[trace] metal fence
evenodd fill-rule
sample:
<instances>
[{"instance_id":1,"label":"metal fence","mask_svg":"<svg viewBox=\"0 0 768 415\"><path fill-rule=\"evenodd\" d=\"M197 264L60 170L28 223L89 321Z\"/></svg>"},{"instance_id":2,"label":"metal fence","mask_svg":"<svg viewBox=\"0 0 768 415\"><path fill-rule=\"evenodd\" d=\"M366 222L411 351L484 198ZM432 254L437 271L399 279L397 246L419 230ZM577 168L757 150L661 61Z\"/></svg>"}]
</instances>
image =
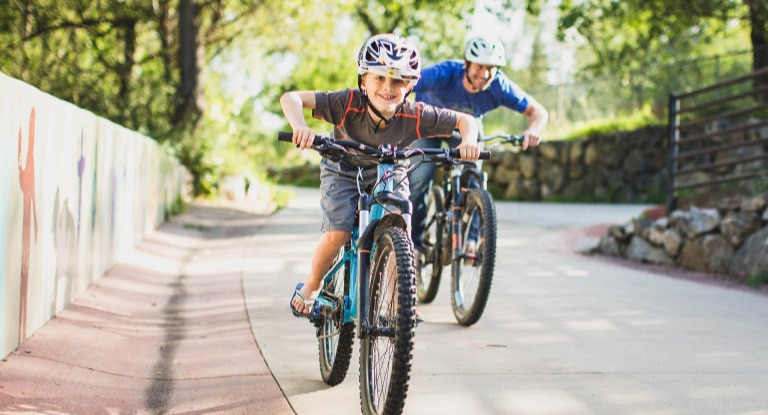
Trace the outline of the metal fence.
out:
<instances>
[{"instance_id":1,"label":"metal fence","mask_svg":"<svg viewBox=\"0 0 768 415\"><path fill-rule=\"evenodd\" d=\"M758 71L683 93L669 95L669 175L667 197L667 213L679 208L684 209L691 205L706 206L736 205L745 198L757 193L768 191L768 67Z\"/></svg>"},{"instance_id":2,"label":"metal fence","mask_svg":"<svg viewBox=\"0 0 768 415\"><path fill-rule=\"evenodd\" d=\"M752 68L752 50L743 50L666 65L645 68L641 71L632 72L624 76L608 76L542 88L527 88L521 85L528 93L539 101L550 112L550 123L545 134L548 140L565 138L574 132L596 123L606 122L647 110L658 120L659 125L666 123L668 99L670 93L698 88L750 72ZM509 110L501 109L488 114L483 121L487 132L518 132L525 128L527 119Z\"/></svg>"}]
</instances>

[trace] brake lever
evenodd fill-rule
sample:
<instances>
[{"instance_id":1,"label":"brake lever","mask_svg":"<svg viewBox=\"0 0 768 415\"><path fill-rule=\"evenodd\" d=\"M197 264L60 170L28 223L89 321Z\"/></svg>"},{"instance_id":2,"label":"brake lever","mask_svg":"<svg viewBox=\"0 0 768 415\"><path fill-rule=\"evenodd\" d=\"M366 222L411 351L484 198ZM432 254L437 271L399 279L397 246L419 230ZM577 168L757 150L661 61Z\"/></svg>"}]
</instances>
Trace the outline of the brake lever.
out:
<instances>
[{"instance_id":1,"label":"brake lever","mask_svg":"<svg viewBox=\"0 0 768 415\"><path fill-rule=\"evenodd\" d=\"M344 158L344 154L348 153L347 149L340 145L333 143L329 143L324 141L322 144L311 147L318 152L322 156L336 162L340 161Z\"/></svg>"}]
</instances>

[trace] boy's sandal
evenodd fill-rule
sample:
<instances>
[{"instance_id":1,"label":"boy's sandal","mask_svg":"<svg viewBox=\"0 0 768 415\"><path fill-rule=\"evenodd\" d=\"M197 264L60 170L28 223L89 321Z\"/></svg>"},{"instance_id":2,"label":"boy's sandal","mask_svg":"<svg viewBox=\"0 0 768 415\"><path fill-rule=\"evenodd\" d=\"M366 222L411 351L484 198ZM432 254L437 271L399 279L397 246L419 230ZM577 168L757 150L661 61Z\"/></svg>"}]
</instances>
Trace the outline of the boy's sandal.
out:
<instances>
[{"instance_id":1,"label":"boy's sandal","mask_svg":"<svg viewBox=\"0 0 768 415\"><path fill-rule=\"evenodd\" d=\"M292 296L289 304L291 311L295 317L304 318L308 318L312 319L319 316L319 307L316 307L315 299L307 299L300 291L304 284L302 283L298 283ZM293 305L293 301L297 296L301 299L306 307L310 307L310 313L306 314L298 311Z\"/></svg>"}]
</instances>

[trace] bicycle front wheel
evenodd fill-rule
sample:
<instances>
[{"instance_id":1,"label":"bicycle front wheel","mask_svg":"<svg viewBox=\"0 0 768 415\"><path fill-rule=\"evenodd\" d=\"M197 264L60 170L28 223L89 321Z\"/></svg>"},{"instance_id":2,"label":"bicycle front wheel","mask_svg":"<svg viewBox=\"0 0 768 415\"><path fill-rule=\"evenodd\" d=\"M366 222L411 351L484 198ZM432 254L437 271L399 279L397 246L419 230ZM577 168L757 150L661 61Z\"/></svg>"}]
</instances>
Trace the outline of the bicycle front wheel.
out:
<instances>
[{"instance_id":1,"label":"bicycle front wheel","mask_svg":"<svg viewBox=\"0 0 768 415\"><path fill-rule=\"evenodd\" d=\"M390 227L380 234L377 238L372 260L370 278L370 294L368 300L368 312L361 323L364 329L360 352L360 383L362 414L402 414L408 388L413 347L413 332L415 325L415 271L413 267L412 246L407 234L402 228Z\"/></svg>"},{"instance_id":2,"label":"bicycle front wheel","mask_svg":"<svg viewBox=\"0 0 768 415\"><path fill-rule=\"evenodd\" d=\"M417 270L417 297L420 302L429 303L433 301L438 291L442 270L443 229L445 225L443 190L438 186L433 186L428 195L425 230L422 250L416 254L421 256L417 262L420 266Z\"/></svg>"},{"instance_id":3,"label":"bicycle front wheel","mask_svg":"<svg viewBox=\"0 0 768 415\"><path fill-rule=\"evenodd\" d=\"M461 240L462 252L459 257L453 259L452 266L451 298L454 315L459 324L469 326L477 322L480 318L485 308L490 291L494 269L496 250L496 220L495 207L492 197L487 191L480 189L474 189L467 192L464 205L461 211L461 227L462 231ZM468 248L474 248L474 252L467 252Z\"/></svg>"},{"instance_id":4,"label":"bicycle front wheel","mask_svg":"<svg viewBox=\"0 0 768 415\"><path fill-rule=\"evenodd\" d=\"M350 271L349 262L345 262L335 273L322 289L318 297L327 300L328 305L323 307L322 317L316 322L318 343L320 371L323 381L329 385L334 386L343 381L349 368L354 340L354 323L344 323L345 297L349 295ZM345 251L349 246L349 242L340 252L333 266L339 263L343 258Z\"/></svg>"}]
</instances>

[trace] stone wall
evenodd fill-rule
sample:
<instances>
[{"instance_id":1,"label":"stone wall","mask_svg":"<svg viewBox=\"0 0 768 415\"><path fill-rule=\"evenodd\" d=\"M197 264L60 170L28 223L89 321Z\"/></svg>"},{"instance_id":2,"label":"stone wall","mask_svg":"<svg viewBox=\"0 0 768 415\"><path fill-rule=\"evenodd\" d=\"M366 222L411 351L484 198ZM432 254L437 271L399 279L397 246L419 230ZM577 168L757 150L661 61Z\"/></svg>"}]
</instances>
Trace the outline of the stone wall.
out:
<instances>
[{"instance_id":1,"label":"stone wall","mask_svg":"<svg viewBox=\"0 0 768 415\"><path fill-rule=\"evenodd\" d=\"M493 158L483 165L489 176L489 189L502 199L537 201L597 201L617 203L647 203L664 204L667 179L667 145L668 133L666 127L648 127L636 131L594 136L578 140L545 142L540 147L523 150L493 147ZM664 208L654 210L656 215L634 219L628 223L612 225L593 252L645 262L675 266L687 269L725 275L740 282L768 270L768 194L742 201L737 204L729 203L716 207L693 207L664 216Z\"/></svg>"},{"instance_id":2,"label":"stone wall","mask_svg":"<svg viewBox=\"0 0 768 415\"><path fill-rule=\"evenodd\" d=\"M739 206L725 205L719 208L704 208L692 207L688 210L676 210L671 215L654 219L649 217L637 218L623 225L613 225L609 227L607 235L603 236L594 252L606 255L619 256L642 262L677 266L687 269L725 275L739 282L768 271L768 193L745 200Z\"/></svg>"},{"instance_id":3,"label":"stone wall","mask_svg":"<svg viewBox=\"0 0 768 415\"><path fill-rule=\"evenodd\" d=\"M544 142L541 146L522 151L509 146L492 148L493 159L484 163L484 170L489 174L489 189L500 199L535 201L588 201L628 203L646 202L663 203L667 179L667 127L647 127L636 131L593 136L577 140Z\"/></svg>"}]
</instances>

